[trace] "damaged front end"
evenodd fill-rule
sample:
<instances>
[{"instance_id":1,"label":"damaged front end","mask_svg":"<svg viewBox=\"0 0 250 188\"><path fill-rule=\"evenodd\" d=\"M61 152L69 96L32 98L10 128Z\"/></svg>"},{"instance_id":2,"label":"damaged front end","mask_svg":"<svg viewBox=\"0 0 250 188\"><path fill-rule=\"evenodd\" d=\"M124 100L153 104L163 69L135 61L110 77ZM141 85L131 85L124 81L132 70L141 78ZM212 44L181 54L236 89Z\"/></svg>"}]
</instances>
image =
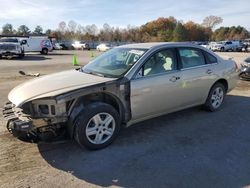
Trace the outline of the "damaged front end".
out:
<instances>
[{"instance_id":1,"label":"damaged front end","mask_svg":"<svg viewBox=\"0 0 250 188\"><path fill-rule=\"evenodd\" d=\"M13 103L9 102L4 106L3 111L3 115L7 122L7 128L15 137L22 138L32 137L33 138L38 138L42 140L45 140L56 137L62 133L64 129L65 123L68 119L67 114L67 103L57 104L54 99L47 99L43 100L35 100L24 104L20 107L16 107Z\"/></svg>"}]
</instances>

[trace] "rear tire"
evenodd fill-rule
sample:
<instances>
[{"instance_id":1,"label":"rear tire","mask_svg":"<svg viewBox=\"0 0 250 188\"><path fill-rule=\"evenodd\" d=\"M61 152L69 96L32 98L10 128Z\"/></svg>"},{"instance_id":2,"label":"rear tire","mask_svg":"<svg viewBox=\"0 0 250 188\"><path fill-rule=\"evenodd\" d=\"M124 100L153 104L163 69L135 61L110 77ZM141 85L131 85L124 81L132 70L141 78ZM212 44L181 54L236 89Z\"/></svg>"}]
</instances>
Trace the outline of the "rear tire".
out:
<instances>
[{"instance_id":1,"label":"rear tire","mask_svg":"<svg viewBox=\"0 0 250 188\"><path fill-rule=\"evenodd\" d=\"M87 149L94 150L101 149L107 146L113 142L118 135L120 128L120 120L118 112L111 105L101 102L94 102L96 103L89 104L76 118L75 122L75 126L74 137L77 143L82 147L86 147Z\"/></svg>"},{"instance_id":2,"label":"rear tire","mask_svg":"<svg viewBox=\"0 0 250 188\"><path fill-rule=\"evenodd\" d=\"M205 109L212 112L220 110L224 101L225 96L226 92L225 87L224 85L220 83L216 83L211 89L208 96L205 104L204 105Z\"/></svg>"},{"instance_id":3,"label":"rear tire","mask_svg":"<svg viewBox=\"0 0 250 188\"><path fill-rule=\"evenodd\" d=\"M48 53L48 49L47 48L43 48L41 52L40 53L44 55L47 55Z\"/></svg>"}]
</instances>

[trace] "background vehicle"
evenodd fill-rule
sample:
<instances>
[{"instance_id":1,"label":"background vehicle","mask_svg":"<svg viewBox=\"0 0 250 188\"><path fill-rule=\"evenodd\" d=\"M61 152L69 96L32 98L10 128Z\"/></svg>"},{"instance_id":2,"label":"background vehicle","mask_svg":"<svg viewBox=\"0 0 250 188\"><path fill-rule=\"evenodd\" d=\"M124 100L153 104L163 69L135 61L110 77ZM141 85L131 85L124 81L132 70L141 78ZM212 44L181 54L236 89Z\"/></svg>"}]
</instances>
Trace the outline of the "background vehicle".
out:
<instances>
[{"instance_id":1,"label":"background vehicle","mask_svg":"<svg viewBox=\"0 0 250 188\"><path fill-rule=\"evenodd\" d=\"M202 41L195 41L194 44L199 45L205 48L208 48L209 44L208 42Z\"/></svg>"},{"instance_id":2,"label":"background vehicle","mask_svg":"<svg viewBox=\"0 0 250 188\"><path fill-rule=\"evenodd\" d=\"M203 105L208 111L216 111L221 109L224 100L225 94L234 88L238 78L235 61L229 60L224 60L209 50L199 46L186 43L144 43L121 46L104 53L80 69L67 71L46 76L29 81L13 89L8 95L9 101L3 109L4 117L8 118L7 129L17 136L32 135L42 139L46 135L56 135L66 130L69 136L77 141L80 146L84 146L90 149L99 149L108 146L117 136L121 127L126 126L155 117L194 106Z\"/></svg>"},{"instance_id":3,"label":"background vehicle","mask_svg":"<svg viewBox=\"0 0 250 188\"><path fill-rule=\"evenodd\" d=\"M239 73L240 78L248 80L250 80L250 57L246 59L245 59L243 63L241 64L241 68L240 75Z\"/></svg>"},{"instance_id":4,"label":"background vehicle","mask_svg":"<svg viewBox=\"0 0 250 188\"><path fill-rule=\"evenodd\" d=\"M243 44L239 41L220 41L222 42L217 42L217 43L211 46L211 50L216 51L222 51L220 52L227 51L241 51L243 46Z\"/></svg>"},{"instance_id":5,"label":"background vehicle","mask_svg":"<svg viewBox=\"0 0 250 188\"><path fill-rule=\"evenodd\" d=\"M63 45L62 47L60 43L55 43L53 48L56 50L62 50L63 49Z\"/></svg>"},{"instance_id":6,"label":"background vehicle","mask_svg":"<svg viewBox=\"0 0 250 188\"><path fill-rule=\"evenodd\" d=\"M25 52L39 52L46 55L47 54L53 50L53 46L50 40L47 36L31 36L24 38L22 38L18 39L25 42L24 49Z\"/></svg>"},{"instance_id":7,"label":"background vehicle","mask_svg":"<svg viewBox=\"0 0 250 188\"><path fill-rule=\"evenodd\" d=\"M111 50L111 45L110 44L102 43L103 44L99 44L96 48L99 52L100 51L104 52L109 50L110 48Z\"/></svg>"},{"instance_id":8,"label":"background vehicle","mask_svg":"<svg viewBox=\"0 0 250 188\"><path fill-rule=\"evenodd\" d=\"M90 50L90 48L89 44L83 41L76 41L71 45L75 48L73 49L79 49L84 50L85 49Z\"/></svg>"},{"instance_id":9,"label":"background vehicle","mask_svg":"<svg viewBox=\"0 0 250 188\"><path fill-rule=\"evenodd\" d=\"M243 44L242 51L246 52L250 52L250 39L247 39L243 41Z\"/></svg>"},{"instance_id":10,"label":"background vehicle","mask_svg":"<svg viewBox=\"0 0 250 188\"><path fill-rule=\"evenodd\" d=\"M19 58L23 58L25 54L24 51L24 47L22 46L26 43L24 41L20 41L16 38L1 38L0 41L0 58L4 56L10 58L14 56L18 56Z\"/></svg>"}]
</instances>

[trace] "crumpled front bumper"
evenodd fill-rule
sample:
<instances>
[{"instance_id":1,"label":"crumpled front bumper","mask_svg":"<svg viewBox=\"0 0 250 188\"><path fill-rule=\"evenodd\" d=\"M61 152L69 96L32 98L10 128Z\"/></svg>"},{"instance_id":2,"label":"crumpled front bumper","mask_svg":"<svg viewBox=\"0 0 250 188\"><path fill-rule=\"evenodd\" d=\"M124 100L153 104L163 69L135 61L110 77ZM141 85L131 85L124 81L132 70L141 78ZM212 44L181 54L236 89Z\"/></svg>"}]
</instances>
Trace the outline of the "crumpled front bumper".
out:
<instances>
[{"instance_id":1,"label":"crumpled front bumper","mask_svg":"<svg viewBox=\"0 0 250 188\"><path fill-rule=\"evenodd\" d=\"M7 129L15 136L19 136L15 134L22 133L27 133L33 129L32 121L31 120L28 115L24 115L22 112L22 109L14 107L16 106L10 102L9 102L7 103L6 103L3 109L3 117L6 119L7 123Z\"/></svg>"},{"instance_id":2,"label":"crumpled front bumper","mask_svg":"<svg viewBox=\"0 0 250 188\"><path fill-rule=\"evenodd\" d=\"M3 51L0 50L0 55L5 56L16 56L21 55L22 52L17 50Z\"/></svg>"}]
</instances>

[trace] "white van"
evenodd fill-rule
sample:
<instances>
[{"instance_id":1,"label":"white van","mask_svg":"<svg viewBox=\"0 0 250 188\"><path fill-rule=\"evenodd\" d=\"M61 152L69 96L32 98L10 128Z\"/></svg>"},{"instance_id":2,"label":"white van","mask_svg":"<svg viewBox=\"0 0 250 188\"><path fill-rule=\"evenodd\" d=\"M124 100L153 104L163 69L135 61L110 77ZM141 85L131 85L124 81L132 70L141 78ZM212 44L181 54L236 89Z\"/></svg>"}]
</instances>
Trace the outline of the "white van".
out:
<instances>
[{"instance_id":1,"label":"white van","mask_svg":"<svg viewBox=\"0 0 250 188\"><path fill-rule=\"evenodd\" d=\"M24 46L24 51L27 52L40 52L42 54L49 54L47 53L53 50L53 46L50 40L47 36L30 36L26 38L22 38L19 40L24 41L26 41L26 44L22 46Z\"/></svg>"}]
</instances>

